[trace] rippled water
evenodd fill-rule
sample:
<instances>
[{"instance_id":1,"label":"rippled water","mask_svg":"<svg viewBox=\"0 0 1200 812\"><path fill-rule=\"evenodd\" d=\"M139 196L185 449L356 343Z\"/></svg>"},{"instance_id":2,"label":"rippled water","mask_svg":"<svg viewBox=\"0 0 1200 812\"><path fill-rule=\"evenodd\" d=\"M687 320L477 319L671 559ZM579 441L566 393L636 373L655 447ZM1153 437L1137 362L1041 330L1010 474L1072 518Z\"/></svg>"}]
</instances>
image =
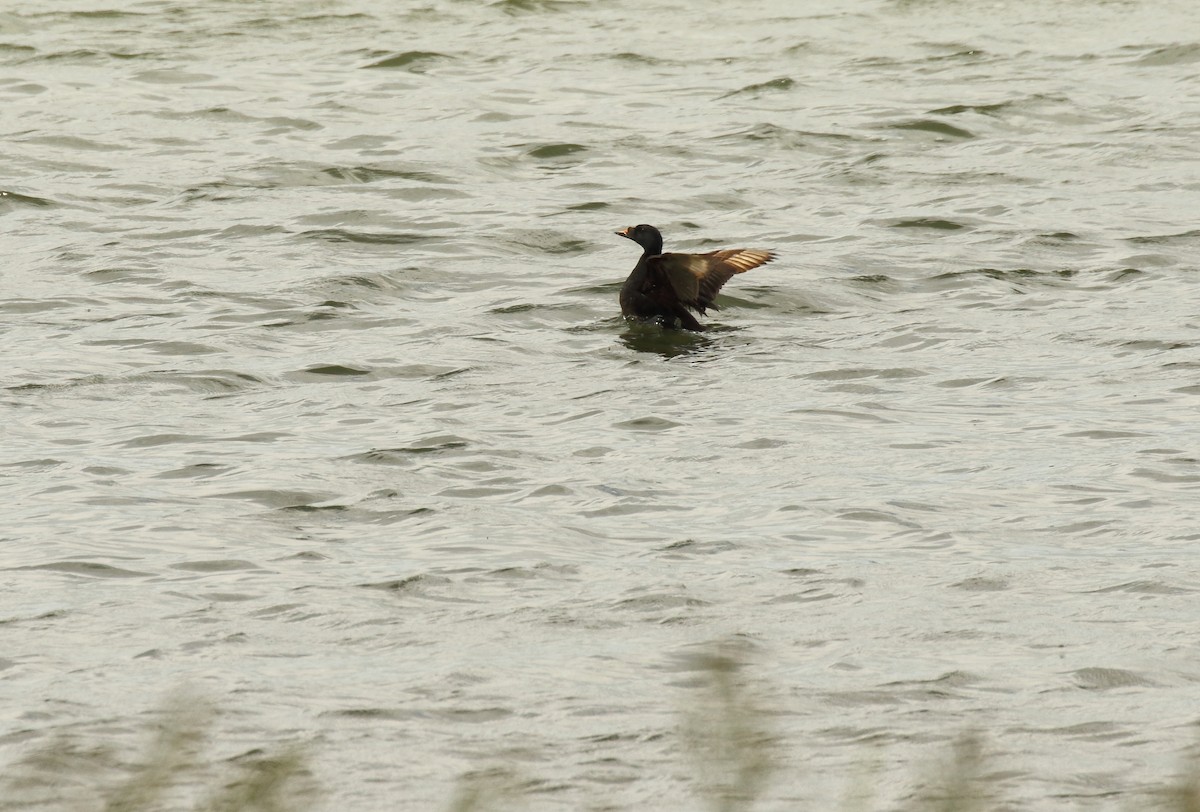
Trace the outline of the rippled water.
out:
<instances>
[{"instance_id":1,"label":"rippled water","mask_svg":"<svg viewBox=\"0 0 1200 812\"><path fill-rule=\"evenodd\" d=\"M3 451L3 753L8 763L57 733L134 747L162 694L187 682L220 703L223 757L275 742L307 742L329 807L437 809L461 773L507 763L525 777L528 808L679 808L694 803L676 725L709 642L741 639L782 743L763 808L826 807L866 772L883 808L903 802L927 777L919 770L965 728L983 729L999 793L1025 808L1135 808L1175 773L1196 736L1200 569L1200 283L1200 13L1192 3L875 1L709 4L511 0L414 5L379 2L16 3L0 14L0 213ZM781 259L731 281L706 334L669 333L620 320L615 296L638 251L612 231L642 221L660 226L670 249L769 248Z\"/></svg>"}]
</instances>

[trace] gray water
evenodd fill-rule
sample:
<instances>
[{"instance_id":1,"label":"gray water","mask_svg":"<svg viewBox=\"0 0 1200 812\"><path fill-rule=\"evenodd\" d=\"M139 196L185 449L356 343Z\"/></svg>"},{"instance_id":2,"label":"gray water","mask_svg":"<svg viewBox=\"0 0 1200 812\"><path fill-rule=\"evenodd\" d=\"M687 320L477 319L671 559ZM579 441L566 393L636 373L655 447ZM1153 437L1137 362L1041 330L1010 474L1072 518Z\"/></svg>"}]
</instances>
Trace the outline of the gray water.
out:
<instances>
[{"instance_id":1,"label":"gray water","mask_svg":"<svg viewBox=\"0 0 1200 812\"><path fill-rule=\"evenodd\" d=\"M136 751L163 696L184 684L220 706L214 758L292 742L305 745L327 809L442 809L463 774L500 766L521 776L526 809L699 809L678 729L713 641L735 641L770 723L778 764L759 809L837 808L856 781L872 785L877 809L905 806L963 730L981 730L996 793L1021 809L1141 809L1186 763L1200 717L1200 316L1200 11L1193 2L966 3L953 0L722 3L532 0L433 2L41 2L13 0L0 12L0 304L3 497L0 503L0 763L14 763L55 736ZM703 335L624 323L615 296L638 251L613 231L642 221L660 226L671 249L770 248L780 259L730 281Z\"/></svg>"}]
</instances>

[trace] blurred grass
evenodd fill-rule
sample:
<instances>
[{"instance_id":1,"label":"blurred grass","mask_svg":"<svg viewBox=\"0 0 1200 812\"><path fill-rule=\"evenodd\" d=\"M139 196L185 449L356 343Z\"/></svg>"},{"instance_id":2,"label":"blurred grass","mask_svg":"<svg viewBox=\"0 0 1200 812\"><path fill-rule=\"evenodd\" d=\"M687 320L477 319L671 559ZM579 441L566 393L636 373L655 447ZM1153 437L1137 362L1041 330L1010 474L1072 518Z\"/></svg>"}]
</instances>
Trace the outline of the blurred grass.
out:
<instances>
[{"instance_id":1,"label":"blurred grass","mask_svg":"<svg viewBox=\"0 0 1200 812\"><path fill-rule=\"evenodd\" d=\"M69 735L59 733L0 772L0 810L48 809L75 812L157 812L180 809L195 812L304 812L320 807L322 795L308 768L306 748L289 744L271 752L256 750L216 762L209 757L211 724L217 712L210 704L188 693L176 693L154 715L144 753L125 761L110 747L84 745ZM691 768L691 781L702 804L715 812L747 812L754 808L782 764L783 743L771 730L771 715L761 708L757 696L761 689L747 673L747 663L739 648L723 642L695 657L695 688L680 715L679 742ZM976 812L1014 808L999 796L997 773L988 774L989 760L982 736L971 732L956 739L945 757L928 765L920 789L903 808L919 812ZM460 778L446 812L497 812L527 807L525 791L538 782L523 779L509 766L474 769ZM1131 798L1124 808L1150 808L1173 812L1200 812L1200 771L1192 758L1180 777L1146 798ZM837 809L854 812L876 808L870 778L849 781L852 792ZM391 803L378 809L400 808Z\"/></svg>"},{"instance_id":2,"label":"blurred grass","mask_svg":"<svg viewBox=\"0 0 1200 812\"><path fill-rule=\"evenodd\" d=\"M258 750L214 765L207 756L210 727L216 713L211 704L185 691L170 696L154 715L148 742L141 756L126 762L110 747L83 746L72 737L61 732L4 770L0 778L0 809L51 809L69 812L158 812L169 809L189 809L195 812L302 812L315 808L320 796L306 765L304 749L286 746L273 755Z\"/></svg>"},{"instance_id":3,"label":"blurred grass","mask_svg":"<svg viewBox=\"0 0 1200 812\"><path fill-rule=\"evenodd\" d=\"M778 742L770 731L767 717L754 700L753 693L742 675L744 656L732 643L721 643L699 657L699 685L693 700L682 714L681 737L694 766L694 783L701 798L716 812L732 812L750 808L765 788L774 769Z\"/></svg>"}]
</instances>

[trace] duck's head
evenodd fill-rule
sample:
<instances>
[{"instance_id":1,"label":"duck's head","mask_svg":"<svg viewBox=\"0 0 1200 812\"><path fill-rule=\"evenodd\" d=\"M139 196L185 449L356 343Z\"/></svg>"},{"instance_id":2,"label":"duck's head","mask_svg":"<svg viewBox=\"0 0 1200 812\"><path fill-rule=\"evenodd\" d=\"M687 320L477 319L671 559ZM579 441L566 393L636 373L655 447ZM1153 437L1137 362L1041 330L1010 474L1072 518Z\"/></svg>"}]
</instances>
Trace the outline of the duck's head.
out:
<instances>
[{"instance_id":1,"label":"duck's head","mask_svg":"<svg viewBox=\"0 0 1200 812\"><path fill-rule=\"evenodd\" d=\"M656 228L647 224L635 225L614 233L632 240L644 248L647 253L658 254L662 252L662 236Z\"/></svg>"}]
</instances>

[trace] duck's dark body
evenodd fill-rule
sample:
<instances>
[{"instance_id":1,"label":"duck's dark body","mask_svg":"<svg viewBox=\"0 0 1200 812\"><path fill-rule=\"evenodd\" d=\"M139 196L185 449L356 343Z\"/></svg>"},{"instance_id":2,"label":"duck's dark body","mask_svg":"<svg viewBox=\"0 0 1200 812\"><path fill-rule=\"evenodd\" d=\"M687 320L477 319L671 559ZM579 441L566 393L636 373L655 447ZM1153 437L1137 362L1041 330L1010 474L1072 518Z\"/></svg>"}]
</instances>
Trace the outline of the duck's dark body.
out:
<instances>
[{"instance_id":1,"label":"duck's dark body","mask_svg":"<svg viewBox=\"0 0 1200 812\"><path fill-rule=\"evenodd\" d=\"M705 329L681 302L655 262L659 255L644 253L622 287L620 295L622 314L628 318L647 319L662 318L664 326L678 326L683 329L699 331Z\"/></svg>"},{"instance_id":2,"label":"duck's dark body","mask_svg":"<svg viewBox=\"0 0 1200 812\"><path fill-rule=\"evenodd\" d=\"M642 224L615 233L635 241L643 247L643 254L620 291L621 313L627 318L650 319L661 318L664 326L699 331L706 329L689 310L704 314L708 308L719 309L713 300L720 289L732 275L744 272L772 260L774 256L771 252L749 249L737 249L698 254L662 253L662 236L654 227Z\"/></svg>"}]
</instances>

